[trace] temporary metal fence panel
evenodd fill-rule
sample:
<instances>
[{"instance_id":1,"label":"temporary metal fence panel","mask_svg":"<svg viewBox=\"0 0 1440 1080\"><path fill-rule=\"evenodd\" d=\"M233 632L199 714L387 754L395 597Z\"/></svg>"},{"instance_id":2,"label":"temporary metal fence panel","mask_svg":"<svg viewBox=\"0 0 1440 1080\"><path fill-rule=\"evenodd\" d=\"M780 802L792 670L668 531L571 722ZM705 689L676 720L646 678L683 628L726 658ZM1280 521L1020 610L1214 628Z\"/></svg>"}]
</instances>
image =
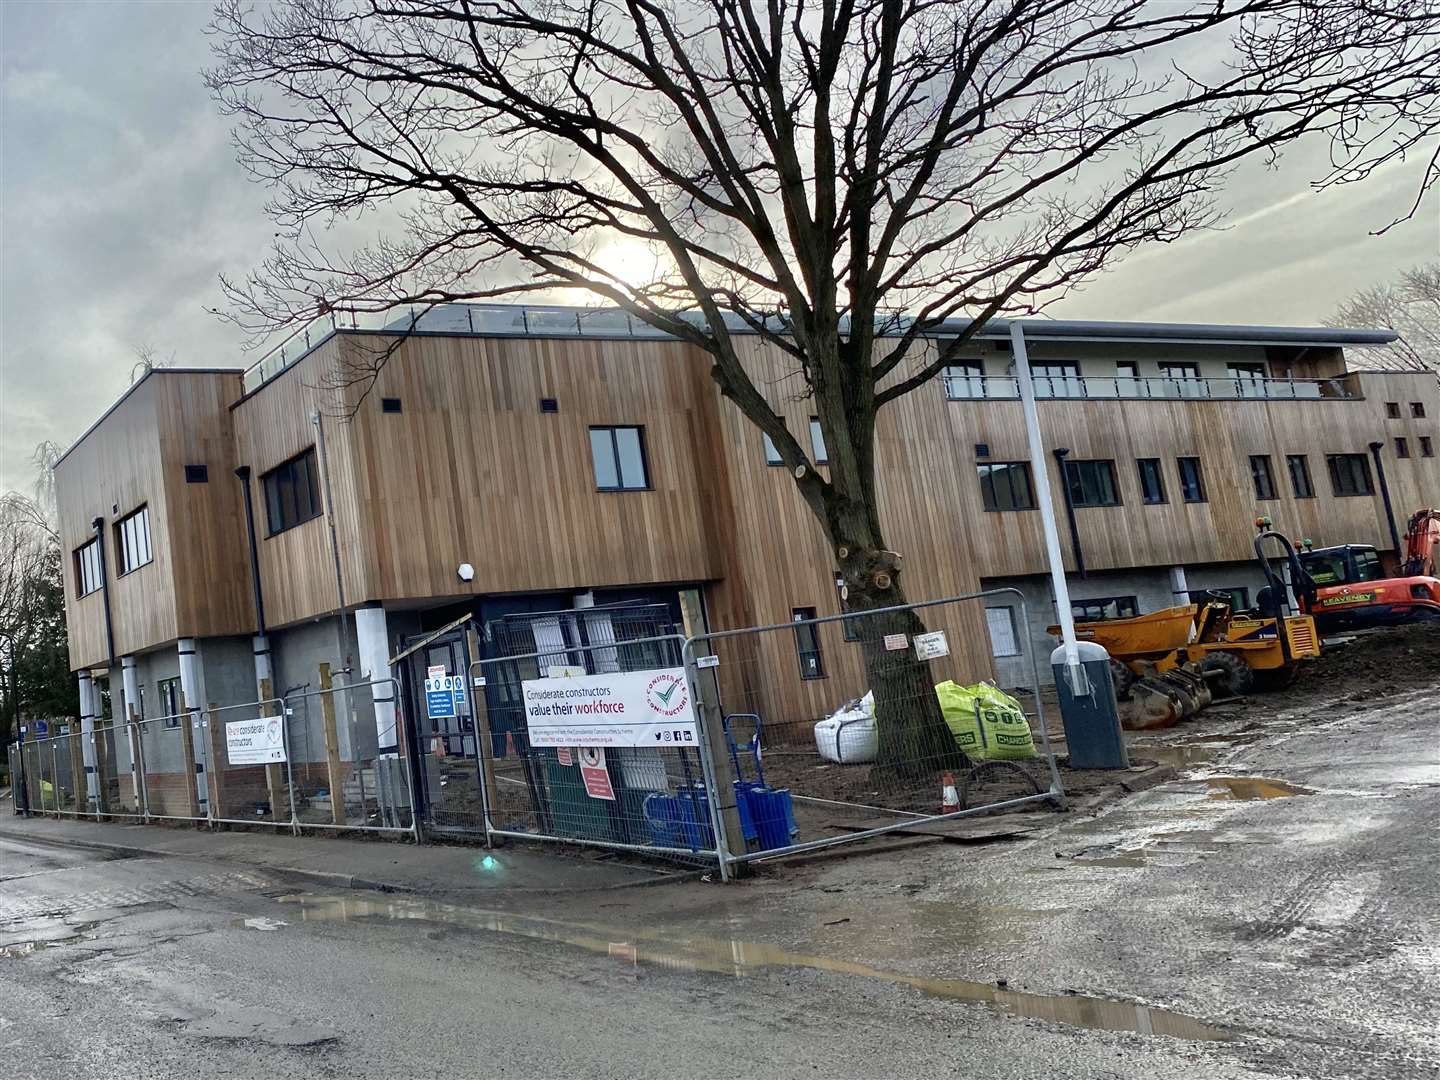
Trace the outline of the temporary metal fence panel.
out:
<instances>
[{"instance_id":1,"label":"temporary metal fence panel","mask_svg":"<svg viewBox=\"0 0 1440 1080\"><path fill-rule=\"evenodd\" d=\"M204 781L205 747L199 732L200 721L197 714L185 712L138 720L133 723L140 775L144 817L148 819L208 822L208 792Z\"/></svg>"},{"instance_id":2,"label":"temporary metal fence panel","mask_svg":"<svg viewBox=\"0 0 1440 1080\"><path fill-rule=\"evenodd\" d=\"M632 637L596 634L588 644L564 637L547 637L543 626L533 651L477 661L471 668L476 713L487 836L556 842L639 852L688 865L713 866L717 860L712 764L694 710L693 692L683 667L683 635Z\"/></svg>"},{"instance_id":3,"label":"temporary metal fence panel","mask_svg":"<svg viewBox=\"0 0 1440 1080\"><path fill-rule=\"evenodd\" d=\"M999 605L1017 608L1019 626L1030 625L1022 593L1004 589L878 611L701 635L686 642L686 660L708 724L722 723L732 744L718 764L721 787L732 789L744 843L732 845L727 861L753 861L846 844L900 830L1003 809L1033 807L1063 800L1063 789L1046 728L1037 666L1027 635L1022 635L1030 685L1015 691L1028 725L987 690L968 690L991 676L990 665L973 662L973 642L985 642L984 655L990 654L985 607Z\"/></svg>"}]
</instances>

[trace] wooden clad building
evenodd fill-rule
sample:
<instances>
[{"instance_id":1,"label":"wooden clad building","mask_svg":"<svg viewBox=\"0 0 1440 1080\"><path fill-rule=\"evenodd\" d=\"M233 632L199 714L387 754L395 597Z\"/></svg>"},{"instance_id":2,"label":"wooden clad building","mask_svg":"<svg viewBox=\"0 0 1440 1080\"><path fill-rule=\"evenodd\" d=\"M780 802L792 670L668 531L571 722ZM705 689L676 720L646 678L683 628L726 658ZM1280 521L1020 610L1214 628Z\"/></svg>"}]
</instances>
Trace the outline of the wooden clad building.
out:
<instances>
[{"instance_id":1,"label":"wooden clad building","mask_svg":"<svg viewBox=\"0 0 1440 1080\"><path fill-rule=\"evenodd\" d=\"M649 604L689 631L789 622L798 615L840 613L832 558L785 469L771 464L763 436L716 392L704 355L609 312L457 305L431 312L403 337L395 327L322 329L306 346L269 357L248 371L153 370L72 446L57 468L72 669L104 676L131 657L136 711L153 715L179 643L193 639L203 661L184 696L194 704L255 699L250 639L262 629L254 598L261 597L276 690L313 683L318 662L381 677L389 655L469 613L482 625L578 607ZM1387 341L1383 332L1054 322L1027 325L1054 499L1073 508L1074 531L1061 534L1081 614L1145 611L1208 587L1252 594L1260 579L1250 548L1256 514L1317 543L1368 543L1393 556L1395 546L1380 489L1381 469L1400 528L1413 508L1440 503L1440 398L1433 375L1347 372L1343 347ZM941 619L969 672L1013 684L1025 681L1024 647L1046 648L1043 626L1053 619L1030 458L1003 325L993 326L944 377L885 408L879 420L879 483L889 544L903 556L911 599L947 597L1001 584L1020 587L1031 603L1031 626L1003 602L970 605ZM783 721L817 718L864 690L858 650L835 625L821 628L810 660L797 655L794 635L770 635L762 661L773 670L767 707ZM756 337L745 358L822 470L825 458L796 374ZM388 352L373 385L346 374ZM247 484L254 512L255 588L244 504ZM442 644L458 669L469 658L455 633Z\"/></svg>"}]
</instances>

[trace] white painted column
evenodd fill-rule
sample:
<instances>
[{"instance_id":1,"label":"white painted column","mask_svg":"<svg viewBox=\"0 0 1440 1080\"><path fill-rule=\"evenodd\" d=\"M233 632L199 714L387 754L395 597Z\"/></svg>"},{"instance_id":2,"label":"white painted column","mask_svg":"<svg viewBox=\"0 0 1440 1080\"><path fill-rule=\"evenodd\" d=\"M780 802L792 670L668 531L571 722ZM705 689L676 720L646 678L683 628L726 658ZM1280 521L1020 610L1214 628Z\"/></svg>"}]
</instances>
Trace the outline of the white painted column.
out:
<instances>
[{"instance_id":1,"label":"white painted column","mask_svg":"<svg viewBox=\"0 0 1440 1080\"><path fill-rule=\"evenodd\" d=\"M390 678L388 632L386 614L383 607L377 605L358 608L354 612L361 677L363 681L386 680ZM394 684L390 682L378 682L371 687L379 755L398 754ZM460 672L461 676L468 677L468 672Z\"/></svg>"},{"instance_id":2,"label":"white painted column","mask_svg":"<svg viewBox=\"0 0 1440 1080\"><path fill-rule=\"evenodd\" d=\"M252 637L252 647L257 701L267 698L266 682L269 682L269 696L276 696L276 690L274 683L268 636L264 634L257 634Z\"/></svg>"},{"instance_id":3,"label":"white painted column","mask_svg":"<svg viewBox=\"0 0 1440 1080\"><path fill-rule=\"evenodd\" d=\"M135 656L121 657L122 673L122 707L113 720L125 734L123 741L117 736L113 742L117 748L123 745L128 749L132 790L138 800L141 789L140 766L134 740L135 733L130 724L132 713L135 718L141 718L142 708Z\"/></svg>"},{"instance_id":4,"label":"white painted column","mask_svg":"<svg viewBox=\"0 0 1440 1080\"><path fill-rule=\"evenodd\" d=\"M180 638L177 644L179 657L181 688L187 720L191 726L194 756L191 766L195 771L198 800L202 810L208 810L208 777L205 771L205 760L208 755L206 747L207 743L199 721L207 706L198 641L192 638Z\"/></svg>"},{"instance_id":5,"label":"white painted column","mask_svg":"<svg viewBox=\"0 0 1440 1080\"><path fill-rule=\"evenodd\" d=\"M96 770L96 757L93 737L97 720L100 714L100 696L91 673L83 670L79 675L80 732L87 804L87 812L94 812L98 804L98 778ZM75 781L78 801L79 777Z\"/></svg>"},{"instance_id":6,"label":"white painted column","mask_svg":"<svg viewBox=\"0 0 1440 1080\"><path fill-rule=\"evenodd\" d=\"M1182 605L1190 602L1188 596L1189 591L1185 567L1181 566L1174 566L1170 570L1171 591L1176 605Z\"/></svg>"}]
</instances>

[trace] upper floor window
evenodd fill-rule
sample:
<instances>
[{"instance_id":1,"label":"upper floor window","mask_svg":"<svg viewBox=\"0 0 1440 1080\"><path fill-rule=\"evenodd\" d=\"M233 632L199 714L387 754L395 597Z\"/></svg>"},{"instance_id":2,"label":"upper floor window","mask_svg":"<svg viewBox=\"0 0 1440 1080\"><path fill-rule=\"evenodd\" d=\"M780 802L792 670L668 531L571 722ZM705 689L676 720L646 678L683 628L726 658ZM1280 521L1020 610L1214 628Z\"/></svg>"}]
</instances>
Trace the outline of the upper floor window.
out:
<instances>
[{"instance_id":1,"label":"upper floor window","mask_svg":"<svg viewBox=\"0 0 1440 1080\"><path fill-rule=\"evenodd\" d=\"M1031 363L1033 393L1036 398L1071 398L1084 396L1083 383L1080 376L1078 361L1038 360Z\"/></svg>"},{"instance_id":2,"label":"upper floor window","mask_svg":"<svg viewBox=\"0 0 1440 1080\"><path fill-rule=\"evenodd\" d=\"M769 435L762 432L762 437L765 455L766 464L772 466L779 466L784 464L780 452Z\"/></svg>"},{"instance_id":3,"label":"upper floor window","mask_svg":"<svg viewBox=\"0 0 1440 1080\"><path fill-rule=\"evenodd\" d=\"M978 360L961 360L945 368L942 376L947 397L954 400L982 398L986 396L983 363Z\"/></svg>"},{"instance_id":4,"label":"upper floor window","mask_svg":"<svg viewBox=\"0 0 1440 1080\"><path fill-rule=\"evenodd\" d=\"M1302 453L1297 455L1287 455L1287 462L1293 493L1296 498L1313 498L1315 495L1308 465L1308 457Z\"/></svg>"},{"instance_id":5,"label":"upper floor window","mask_svg":"<svg viewBox=\"0 0 1440 1080\"><path fill-rule=\"evenodd\" d=\"M1226 365L1239 397L1264 397L1266 392L1265 382L1267 377L1266 365L1261 362L1232 362Z\"/></svg>"},{"instance_id":6,"label":"upper floor window","mask_svg":"<svg viewBox=\"0 0 1440 1080\"><path fill-rule=\"evenodd\" d=\"M1089 507L1115 506L1120 504L1112 460L1065 460L1065 476L1071 505L1078 508Z\"/></svg>"},{"instance_id":7,"label":"upper floor window","mask_svg":"<svg viewBox=\"0 0 1440 1080\"><path fill-rule=\"evenodd\" d=\"M1397 458L1408 458L1410 454L1409 446L1407 438L1403 437L1396 437L1394 440L1395 451Z\"/></svg>"},{"instance_id":8,"label":"upper floor window","mask_svg":"<svg viewBox=\"0 0 1440 1080\"><path fill-rule=\"evenodd\" d=\"M143 506L114 524L117 568L119 575L123 575L151 562L153 558L148 510L148 506Z\"/></svg>"},{"instance_id":9,"label":"upper floor window","mask_svg":"<svg viewBox=\"0 0 1440 1080\"><path fill-rule=\"evenodd\" d=\"M1116 361L1116 397L1135 397L1140 396L1140 370L1138 361Z\"/></svg>"},{"instance_id":10,"label":"upper floor window","mask_svg":"<svg viewBox=\"0 0 1440 1080\"><path fill-rule=\"evenodd\" d=\"M636 426L602 426L589 428L596 486L598 491L621 491L644 490L650 487L643 438L643 428Z\"/></svg>"},{"instance_id":11,"label":"upper floor window","mask_svg":"<svg viewBox=\"0 0 1440 1080\"><path fill-rule=\"evenodd\" d=\"M1430 458L1435 456L1433 444L1433 440L1431 436L1419 436L1418 440L1421 457Z\"/></svg>"},{"instance_id":12,"label":"upper floor window","mask_svg":"<svg viewBox=\"0 0 1440 1080\"><path fill-rule=\"evenodd\" d=\"M1249 458L1256 500L1272 500L1278 498L1271 465L1271 459L1269 455L1254 455Z\"/></svg>"},{"instance_id":13,"label":"upper floor window","mask_svg":"<svg viewBox=\"0 0 1440 1080\"><path fill-rule=\"evenodd\" d=\"M1361 496L1373 495L1374 491L1369 461L1365 454L1334 454L1326 456L1331 479L1333 492L1336 497Z\"/></svg>"},{"instance_id":14,"label":"upper floor window","mask_svg":"<svg viewBox=\"0 0 1440 1080\"><path fill-rule=\"evenodd\" d=\"M275 535L321 515L323 507L319 491L315 448L311 447L261 476L266 507L268 535Z\"/></svg>"},{"instance_id":15,"label":"upper floor window","mask_svg":"<svg viewBox=\"0 0 1440 1080\"><path fill-rule=\"evenodd\" d=\"M1424 402L1410 402L1411 416L1414 418L1424 418L1426 414Z\"/></svg>"},{"instance_id":16,"label":"upper floor window","mask_svg":"<svg viewBox=\"0 0 1440 1080\"><path fill-rule=\"evenodd\" d=\"M1151 505L1163 504L1167 501L1165 491L1161 460L1150 458L1137 459L1140 486L1143 503Z\"/></svg>"},{"instance_id":17,"label":"upper floor window","mask_svg":"<svg viewBox=\"0 0 1440 1080\"><path fill-rule=\"evenodd\" d=\"M828 464L828 454L821 425L817 417L810 417L810 435L814 460L818 464Z\"/></svg>"},{"instance_id":18,"label":"upper floor window","mask_svg":"<svg viewBox=\"0 0 1440 1080\"><path fill-rule=\"evenodd\" d=\"M1207 501L1199 457L1182 457L1177 459L1181 493L1184 501L1190 503L1199 503Z\"/></svg>"},{"instance_id":19,"label":"upper floor window","mask_svg":"<svg viewBox=\"0 0 1440 1080\"><path fill-rule=\"evenodd\" d=\"M99 538L90 541L75 550L73 554L77 596L82 597L99 589L103 583L103 570L99 548Z\"/></svg>"},{"instance_id":20,"label":"upper floor window","mask_svg":"<svg viewBox=\"0 0 1440 1080\"><path fill-rule=\"evenodd\" d=\"M1035 506L1029 462L1001 462L977 464L977 473L981 487L984 510L991 511L1033 510Z\"/></svg>"},{"instance_id":21,"label":"upper floor window","mask_svg":"<svg viewBox=\"0 0 1440 1080\"><path fill-rule=\"evenodd\" d=\"M1401 410L1399 402L1385 402L1386 418L1401 418Z\"/></svg>"},{"instance_id":22,"label":"upper floor window","mask_svg":"<svg viewBox=\"0 0 1440 1080\"><path fill-rule=\"evenodd\" d=\"M1077 621L1088 622L1137 617L1139 615L1136 596L1117 596L1072 601L1072 617Z\"/></svg>"},{"instance_id":23,"label":"upper floor window","mask_svg":"<svg viewBox=\"0 0 1440 1080\"><path fill-rule=\"evenodd\" d=\"M1201 381L1199 363L1178 361L1160 361L1159 366L1160 375L1170 381L1174 395L1180 397L1196 397L1205 396L1207 385Z\"/></svg>"}]
</instances>

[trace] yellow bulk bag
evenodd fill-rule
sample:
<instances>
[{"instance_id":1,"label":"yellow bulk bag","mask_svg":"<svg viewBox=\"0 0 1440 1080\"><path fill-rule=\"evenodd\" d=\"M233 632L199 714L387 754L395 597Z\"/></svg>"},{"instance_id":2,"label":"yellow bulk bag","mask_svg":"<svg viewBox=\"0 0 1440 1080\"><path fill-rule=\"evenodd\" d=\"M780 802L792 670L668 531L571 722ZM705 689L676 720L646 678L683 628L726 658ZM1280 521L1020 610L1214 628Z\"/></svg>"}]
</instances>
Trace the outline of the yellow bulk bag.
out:
<instances>
[{"instance_id":1,"label":"yellow bulk bag","mask_svg":"<svg viewBox=\"0 0 1440 1080\"><path fill-rule=\"evenodd\" d=\"M965 755L978 760L1015 760L1034 758L1036 754L1029 724L1018 701L988 683L982 682L966 687L947 680L934 687L945 721Z\"/></svg>"}]
</instances>

